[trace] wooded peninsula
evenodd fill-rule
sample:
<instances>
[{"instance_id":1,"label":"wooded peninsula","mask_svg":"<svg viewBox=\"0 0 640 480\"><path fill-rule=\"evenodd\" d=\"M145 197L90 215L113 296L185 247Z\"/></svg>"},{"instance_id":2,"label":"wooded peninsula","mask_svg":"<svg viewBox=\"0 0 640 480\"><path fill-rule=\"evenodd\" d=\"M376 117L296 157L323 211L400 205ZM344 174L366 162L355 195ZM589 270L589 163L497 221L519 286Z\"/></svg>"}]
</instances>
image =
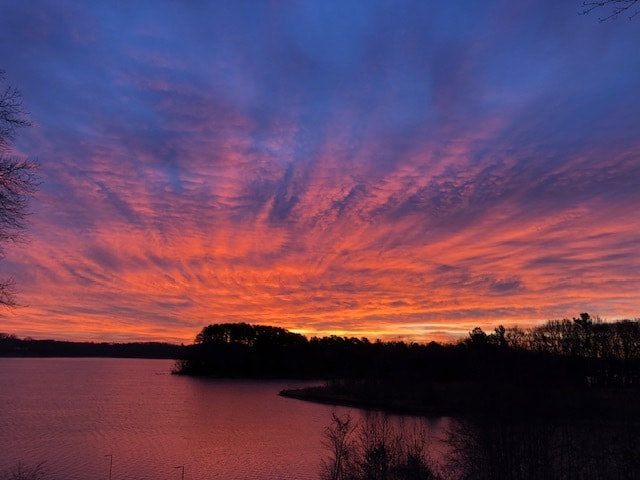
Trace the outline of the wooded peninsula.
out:
<instances>
[{"instance_id":1,"label":"wooded peninsula","mask_svg":"<svg viewBox=\"0 0 640 480\"><path fill-rule=\"evenodd\" d=\"M296 390L283 390L282 395L301 399L419 414L473 415L499 411L501 415L563 415L636 416L640 390L640 320L625 320L608 323L593 319L587 312L575 318L552 321L529 329L497 327L493 333L486 333L480 328L473 329L467 338L454 344L389 342L370 341L366 338L332 336L310 339L282 328L241 323L229 324L213 324L203 328L176 367L175 374L226 377L322 379L322 385Z\"/></svg>"}]
</instances>

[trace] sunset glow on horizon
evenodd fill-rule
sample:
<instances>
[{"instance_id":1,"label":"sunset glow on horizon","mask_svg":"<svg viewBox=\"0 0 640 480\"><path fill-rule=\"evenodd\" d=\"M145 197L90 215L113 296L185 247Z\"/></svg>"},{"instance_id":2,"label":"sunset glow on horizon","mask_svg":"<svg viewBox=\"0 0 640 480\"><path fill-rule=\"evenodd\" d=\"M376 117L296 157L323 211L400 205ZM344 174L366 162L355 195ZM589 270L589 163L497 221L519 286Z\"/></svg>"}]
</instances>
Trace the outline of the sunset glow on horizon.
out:
<instances>
[{"instance_id":1,"label":"sunset glow on horizon","mask_svg":"<svg viewBox=\"0 0 640 480\"><path fill-rule=\"evenodd\" d=\"M32 126L17 133L14 152L40 162L41 185L32 205L27 244L9 245L0 266L0 279L13 278L22 307L1 313L0 332L43 338L104 341L165 341L190 343L201 328L209 323L240 322L279 326L310 336L334 334L392 340L440 341L464 336L474 327L526 325L586 313L608 319L640 317L640 71L640 19L597 22L596 17L577 15L581 1L462 2L433 5L423 2L202 2L137 2L119 10L103 2L38 2L0 2L0 65L7 83L20 89Z\"/></svg>"}]
</instances>

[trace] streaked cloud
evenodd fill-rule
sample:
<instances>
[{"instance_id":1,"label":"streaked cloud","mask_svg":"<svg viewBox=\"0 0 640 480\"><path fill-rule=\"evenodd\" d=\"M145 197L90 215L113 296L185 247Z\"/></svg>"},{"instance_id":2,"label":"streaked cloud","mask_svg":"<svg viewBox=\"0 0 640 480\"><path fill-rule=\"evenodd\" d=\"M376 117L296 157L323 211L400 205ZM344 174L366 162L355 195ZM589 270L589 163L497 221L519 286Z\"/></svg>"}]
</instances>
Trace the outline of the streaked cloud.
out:
<instances>
[{"instance_id":1,"label":"streaked cloud","mask_svg":"<svg viewBox=\"0 0 640 480\"><path fill-rule=\"evenodd\" d=\"M139 3L120 11L93 1L79 5L40 1L0 7L8 27L0 33L0 50L9 82L21 88L34 125L16 142L16 150L42 162L43 185L34 204L29 245L9 249L3 268L17 281L25 307L5 315L3 330L36 337L190 340L205 323L241 320L279 325L312 335L329 333L388 338L445 338L464 334L476 325L523 324L587 312L609 318L636 317L640 303L640 214L639 67L635 54L640 29L624 22L602 24L576 15L577 5L537 2L441 5L428 7L422 2L299 2L202 5Z\"/></svg>"}]
</instances>

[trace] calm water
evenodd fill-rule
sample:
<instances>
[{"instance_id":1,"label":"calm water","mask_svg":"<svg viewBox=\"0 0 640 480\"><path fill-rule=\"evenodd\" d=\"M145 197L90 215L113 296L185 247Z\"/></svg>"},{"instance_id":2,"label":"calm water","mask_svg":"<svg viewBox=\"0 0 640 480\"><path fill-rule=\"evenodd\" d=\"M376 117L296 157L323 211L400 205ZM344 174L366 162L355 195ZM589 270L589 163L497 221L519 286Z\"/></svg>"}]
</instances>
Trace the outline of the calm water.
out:
<instances>
[{"instance_id":1,"label":"calm water","mask_svg":"<svg viewBox=\"0 0 640 480\"><path fill-rule=\"evenodd\" d=\"M26 359L0 358L0 477L19 462L29 465L44 461L49 478L70 480L107 479L109 474L109 455L113 455L112 480L137 479L181 479L181 470L175 466L185 465L185 480L228 479L318 479L320 462L325 453L321 444L323 430L330 422L332 412L343 413L347 410L279 397L276 392L301 384L282 382L207 380L169 375L173 362L164 360L98 359ZM429 425L435 434L444 427L436 421Z\"/></svg>"}]
</instances>

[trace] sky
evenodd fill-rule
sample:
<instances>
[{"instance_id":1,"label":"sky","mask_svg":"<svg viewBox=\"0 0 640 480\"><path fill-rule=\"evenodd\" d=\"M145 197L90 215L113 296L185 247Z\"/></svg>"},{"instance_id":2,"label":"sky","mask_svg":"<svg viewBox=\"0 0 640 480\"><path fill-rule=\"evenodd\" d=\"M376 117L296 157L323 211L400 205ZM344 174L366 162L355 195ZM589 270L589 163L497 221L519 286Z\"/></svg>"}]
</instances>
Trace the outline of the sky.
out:
<instances>
[{"instance_id":1,"label":"sky","mask_svg":"<svg viewBox=\"0 0 640 480\"><path fill-rule=\"evenodd\" d=\"M15 281L20 307L0 312L0 331L37 338L106 341L164 341L189 343L209 323L244 322L280 326L309 336L332 334L393 340L439 341L464 337L473 327L526 326L587 312L607 320L640 317L640 17L598 22L599 12L579 16L580 0L460 1L137 1L125 2L38 0L23 2L0 0L0 69L5 70L5 83L19 88L32 126L18 132L13 153L39 162L41 184L31 204L27 243L7 245L0 274Z\"/></svg>"}]
</instances>

